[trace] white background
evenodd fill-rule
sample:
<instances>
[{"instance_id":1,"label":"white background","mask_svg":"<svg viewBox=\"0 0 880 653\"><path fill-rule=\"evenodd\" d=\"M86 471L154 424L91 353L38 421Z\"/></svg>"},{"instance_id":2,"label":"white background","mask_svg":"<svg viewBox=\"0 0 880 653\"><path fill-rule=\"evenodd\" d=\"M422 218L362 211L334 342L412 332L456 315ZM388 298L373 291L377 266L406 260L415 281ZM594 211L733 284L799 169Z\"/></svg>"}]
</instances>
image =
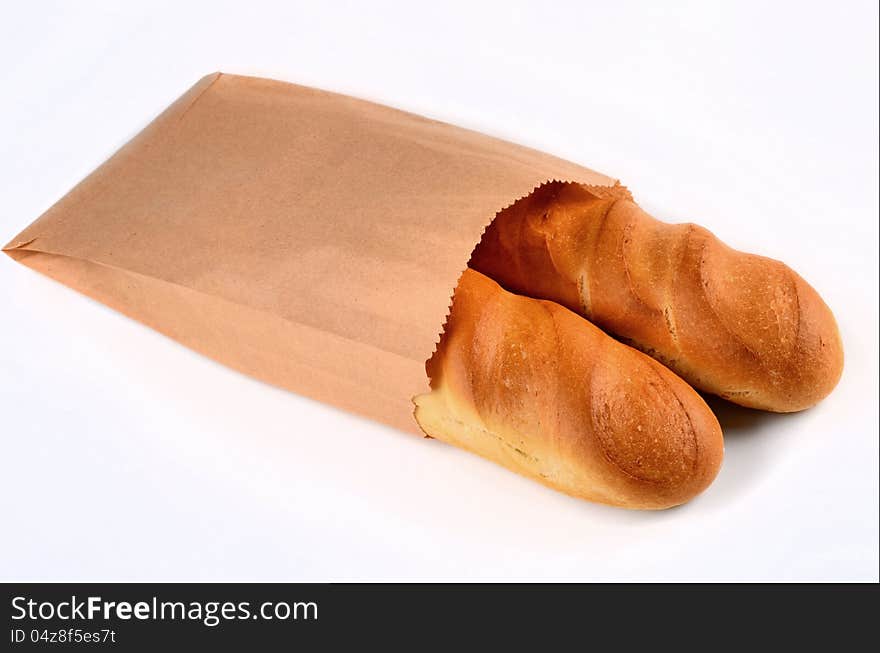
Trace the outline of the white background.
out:
<instances>
[{"instance_id":1,"label":"white background","mask_svg":"<svg viewBox=\"0 0 880 653\"><path fill-rule=\"evenodd\" d=\"M839 319L847 356L844 378L832 396L808 413L780 416L721 407L727 456L719 478L706 493L685 507L660 513L628 512L570 499L441 443L411 437L243 377L3 257L0 261L0 508L0 579L5 580L698 580L878 580L878 126L877 9L874 1L823 2L535 3L311 3L207 2L19 2L5 8L0 26L0 240L7 242L199 78L213 71L266 76L366 97L542 149L621 178L647 210L664 220L701 222L732 246L785 260L819 290Z\"/></svg>"}]
</instances>

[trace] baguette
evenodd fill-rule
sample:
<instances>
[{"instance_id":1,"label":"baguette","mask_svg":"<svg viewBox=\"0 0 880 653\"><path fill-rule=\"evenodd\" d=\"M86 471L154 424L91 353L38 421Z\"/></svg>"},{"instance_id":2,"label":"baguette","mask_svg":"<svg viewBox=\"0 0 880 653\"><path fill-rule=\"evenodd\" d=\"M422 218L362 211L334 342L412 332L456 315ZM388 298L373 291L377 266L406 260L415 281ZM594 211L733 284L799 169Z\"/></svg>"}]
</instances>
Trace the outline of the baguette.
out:
<instances>
[{"instance_id":1,"label":"baguette","mask_svg":"<svg viewBox=\"0 0 880 653\"><path fill-rule=\"evenodd\" d=\"M468 268L459 281L447 325L434 355L426 365L432 392L415 397L415 418L425 434L468 450L570 495L611 505L637 509L661 509L684 503L706 489L718 472L723 453L722 433L715 417L697 393L673 373L649 357L609 337L586 320L558 304L510 294L488 278Z\"/></svg>"},{"instance_id":2,"label":"baguette","mask_svg":"<svg viewBox=\"0 0 880 653\"><path fill-rule=\"evenodd\" d=\"M609 193L575 184L552 183L506 209L492 222L469 264L514 292L559 302L665 364L695 387L747 407L787 413L811 407L831 392L841 376L843 361L842 343L832 313L813 288L788 267L778 261L733 250L703 228L692 224L667 224L654 219L637 206L619 187Z\"/></svg>"}]
</instances>

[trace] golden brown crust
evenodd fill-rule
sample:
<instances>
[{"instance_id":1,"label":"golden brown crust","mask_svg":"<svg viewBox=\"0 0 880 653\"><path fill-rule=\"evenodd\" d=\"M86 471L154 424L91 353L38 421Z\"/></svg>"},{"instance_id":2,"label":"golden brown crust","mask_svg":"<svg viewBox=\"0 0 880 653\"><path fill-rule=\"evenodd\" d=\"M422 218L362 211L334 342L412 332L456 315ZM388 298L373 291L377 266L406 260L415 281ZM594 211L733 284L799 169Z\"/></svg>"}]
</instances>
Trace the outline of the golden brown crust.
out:
<instances>
[{"instance_id":1,"label":"golden brown crust","mask_svg":"<svg viewBox=\"0 0 880 653\"><path fill-rule=\"evenodd\" d=\"M720 427L708 407L686 383L652 359L616 341L559 304L513 295L474 270L465 270L455 293L452 310L438 349L427 366L433 392L416 398L416 419L426 434L462 447L573 496L628 508L661 509L687 502L708 486L719 470L723 449Z\"/></svg>"},{"instance_id":2,"label":"golden brown crust","mask_svg":"<svg viewBox=\"0 0 880 653\"><path fill-rule=\"evenodd\" d=\"M686 224L671 225L653 219L628 198L602 197L577 184L550 184L504 211L489 228L469 264L515 292L562 303L669 366L696 387L749 407L785 412L811 407L831 392L841 375L843 360L842 346L834 317L814 289L788 267L778 261L733 250L698 225Z\"/></svg>"}]
</instances>

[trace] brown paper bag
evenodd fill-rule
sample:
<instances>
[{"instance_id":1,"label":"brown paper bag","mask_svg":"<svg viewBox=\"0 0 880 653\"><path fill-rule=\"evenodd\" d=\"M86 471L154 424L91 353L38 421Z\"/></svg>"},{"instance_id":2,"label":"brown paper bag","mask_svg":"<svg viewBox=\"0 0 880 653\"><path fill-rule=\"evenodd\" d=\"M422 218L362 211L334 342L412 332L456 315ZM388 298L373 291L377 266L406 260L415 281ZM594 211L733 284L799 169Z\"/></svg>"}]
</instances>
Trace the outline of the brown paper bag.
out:
<instances>
[{"instance_id":1,"label":"brown paper bag","mask_svg":"<svg viewBox=\"0 0 880 653\"><path fill-rule=\"evenodd\" d=\"M412 397L428 390L425 366L441 334L454 287L485 227L500 210L549 180L575 181L598 186L614 186L615 180L552 156L443 123L349 97L279 82L217 73L204 78L131 141L7 245L5 251L15 259L146 324L196 350L246 374L416 434Z\"/></svg>"}]
</instances>

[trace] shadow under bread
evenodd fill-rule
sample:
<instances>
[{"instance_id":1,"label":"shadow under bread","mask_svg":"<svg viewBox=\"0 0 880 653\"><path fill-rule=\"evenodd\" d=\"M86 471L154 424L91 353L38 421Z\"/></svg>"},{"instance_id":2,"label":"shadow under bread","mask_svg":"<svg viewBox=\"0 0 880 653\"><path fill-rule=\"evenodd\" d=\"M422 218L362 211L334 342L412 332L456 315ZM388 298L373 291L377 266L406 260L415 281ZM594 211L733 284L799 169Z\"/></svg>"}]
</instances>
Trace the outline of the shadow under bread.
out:
<instances>
[{"instance_id":1,"label":"shadow under bread","mask_svg":"<svg viewBox=\"0 0 880 653\"><path fill-rule=\"evenodd\" d=\"M722 430L725 446L724 461L718 476L705 494L705 499L714 499L724 503L735 497L751 490L787 450L779 445L785 440L797 437L796 429L789 428L800 418L804 411L792 413L775 413L744 407L716 396L700 393L717 418Z\"/></svg>"}]
</instances>

